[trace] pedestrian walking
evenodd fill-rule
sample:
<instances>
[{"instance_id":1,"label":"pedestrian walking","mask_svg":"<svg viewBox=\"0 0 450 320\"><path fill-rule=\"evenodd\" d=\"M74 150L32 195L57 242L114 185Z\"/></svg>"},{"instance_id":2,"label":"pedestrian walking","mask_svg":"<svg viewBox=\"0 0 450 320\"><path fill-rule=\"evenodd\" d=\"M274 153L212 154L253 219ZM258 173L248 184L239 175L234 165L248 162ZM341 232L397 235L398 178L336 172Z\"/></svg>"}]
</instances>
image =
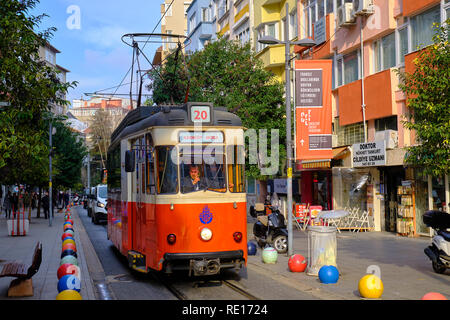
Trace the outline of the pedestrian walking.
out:
<instances>
[{"instance_id":1,"label":"pedestrian walking","mask_svg":"<svg viewBox=\"0 0 450 320\"><path fill-rule=\"evenodd\" d=\"M66 208L68 206L69 202L69 195L66 191L64 194L64 208Z\"/></svg>"},{"instance_id":2,"label":"pedestrian walking","mask_svg":"<svg viewBox=\"0 0 450 320\"><path fill-rule=\"evenodd\" d=\"M28 212L28 220L31 221L31 213L32 199L31 194L28 193L28 191L25 191L24 198L24 202L25 212L29 211Z\"/></svg>"},{"instance_id":3,"label":"pedestrian walking","mask_svg":"<svg viewBox=\"0 0 450 320\"><path fill-rule=\"evenodd\" d=\"M13 215L18 211L19 197L17 192L14 192L12 196L12 211Z\"/></svg>"},{"instance_id":4,"label":"pedestrian walking","mask_svg":"<svg viewBox=\"0 0 450 320\"><path fill-rule=\"evenodd\" d=\"M9 190L7 194L5 197L4 201L3 206L5 210L6 219L8 219L11 217L12 203L12 196L10 191Z\"/></svg>"},{"instance_id":5,"label":"pedestrian walking","mask_svg":"<svg viewBox=\"0 0 450 320\"><path fill-rule=\"evenodd\" d=\"M45 194L43 198L42 199L42 207L43 205L45 219L48 219L49 211L49 199L48 192L45 192Z\"/></svg>"}]
</instances>

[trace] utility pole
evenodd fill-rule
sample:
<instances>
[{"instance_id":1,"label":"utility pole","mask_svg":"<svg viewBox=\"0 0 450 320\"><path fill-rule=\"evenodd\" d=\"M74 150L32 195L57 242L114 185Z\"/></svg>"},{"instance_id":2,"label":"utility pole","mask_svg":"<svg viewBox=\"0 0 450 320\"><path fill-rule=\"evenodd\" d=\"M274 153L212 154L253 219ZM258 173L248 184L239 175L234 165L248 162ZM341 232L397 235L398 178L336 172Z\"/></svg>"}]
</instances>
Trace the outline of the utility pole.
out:
<instances>
[{"instance_id":1,"label":"utility pole","mask_svg":"<svg viewBox=\"0 0 450 320\"><path fill-rule=\"evenodd\" d=\"M52 189L52 155L53 151L52 142L53 131L52 122L53 117L50 118L49 131L49 144L50 148L49 155L49 224L50 228L52 226L53 210Z\"/></svg>"}]
</instances>

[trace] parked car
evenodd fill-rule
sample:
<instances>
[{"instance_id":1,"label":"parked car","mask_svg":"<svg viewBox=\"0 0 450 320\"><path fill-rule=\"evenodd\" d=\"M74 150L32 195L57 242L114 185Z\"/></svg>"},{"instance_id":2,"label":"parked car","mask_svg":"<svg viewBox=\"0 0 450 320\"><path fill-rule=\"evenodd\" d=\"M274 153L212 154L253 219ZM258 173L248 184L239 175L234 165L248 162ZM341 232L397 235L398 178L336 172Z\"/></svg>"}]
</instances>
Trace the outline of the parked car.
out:
<instances>
[{"instance_id":1,"label":"parked car","mask_svg":"<svg viewBox=\"0 0 450 320\"><path fill-rule=\"evenodd\" d=\"M98 185L92 188L89 196L88 206L87 211L88 209L88 216L92 217L92 222L97 225L101 221L107 221L107 212L106 208L107 202L107 185L103 184L102 185Z\"/></svg>"}]
</instances>

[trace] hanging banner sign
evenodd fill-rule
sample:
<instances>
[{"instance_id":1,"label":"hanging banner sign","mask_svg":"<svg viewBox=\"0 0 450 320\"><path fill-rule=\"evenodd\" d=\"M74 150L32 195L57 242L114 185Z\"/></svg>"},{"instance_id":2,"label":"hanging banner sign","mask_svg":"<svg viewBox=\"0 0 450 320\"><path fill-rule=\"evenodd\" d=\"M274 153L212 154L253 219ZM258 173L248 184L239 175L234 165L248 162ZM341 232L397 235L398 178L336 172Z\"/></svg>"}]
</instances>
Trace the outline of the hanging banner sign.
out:
<instances>
[{"instance_id":1,"label":"hanging banner sign","mask_svg":"<svg viewBox=\"0 0 450 320\"><path fill-rule=\"evenodd\" d=\"M332 73L332 60L297 60L295 63L295 84L296 128L296 160L319 160L332 158L332 116L331 95L332 83L331 79Z\"/></svg>"}]
</instances>

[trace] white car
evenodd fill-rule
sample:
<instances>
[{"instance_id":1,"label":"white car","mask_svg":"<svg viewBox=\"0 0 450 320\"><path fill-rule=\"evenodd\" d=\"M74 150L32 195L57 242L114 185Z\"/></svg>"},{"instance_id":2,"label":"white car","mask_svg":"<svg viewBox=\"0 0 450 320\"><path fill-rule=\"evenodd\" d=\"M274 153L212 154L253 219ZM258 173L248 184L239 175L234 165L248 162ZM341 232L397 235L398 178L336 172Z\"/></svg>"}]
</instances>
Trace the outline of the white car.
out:
<instances>
[{"instance_id":1,"label":"white car","mask_svg":"<svg viewBox=\"0 0 450 320\"><path fill-rule=\"evenodd\" d=\"M98 185L91 189L91 193L89 197L88 211L88 215L91 216L93 224L98 224L102 220L107 221L107 212L106 208L107 202L107 185Z\"/></svg>"}]
</instances>

